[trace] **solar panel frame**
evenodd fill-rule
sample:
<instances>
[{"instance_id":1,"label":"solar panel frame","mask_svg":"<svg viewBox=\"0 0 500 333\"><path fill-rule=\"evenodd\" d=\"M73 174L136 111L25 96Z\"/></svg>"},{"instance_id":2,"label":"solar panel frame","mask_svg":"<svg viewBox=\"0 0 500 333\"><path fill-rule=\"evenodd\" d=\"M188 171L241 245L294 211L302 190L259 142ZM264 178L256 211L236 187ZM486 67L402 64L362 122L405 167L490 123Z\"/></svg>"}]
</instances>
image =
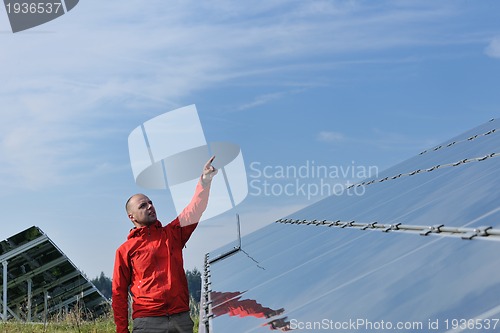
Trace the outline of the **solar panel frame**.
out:
<instances>
[{"instance_id":1,"label":"solar panel frame","mask_svg":"<svg viewBox=\"0 0 500 333\"><path fill-rule=\"evenodd\" d=\"M33 226L0 242L0 262L3 268L0 272L0 290L2 297L0 304L2 308L1 319L6 320L13 318L17 320L32 321L45 321L51 316L77 308L84 314L95 318L105 313L109 308L110 302L103 295L40 228Z\"/></svg>"}]
</instances>

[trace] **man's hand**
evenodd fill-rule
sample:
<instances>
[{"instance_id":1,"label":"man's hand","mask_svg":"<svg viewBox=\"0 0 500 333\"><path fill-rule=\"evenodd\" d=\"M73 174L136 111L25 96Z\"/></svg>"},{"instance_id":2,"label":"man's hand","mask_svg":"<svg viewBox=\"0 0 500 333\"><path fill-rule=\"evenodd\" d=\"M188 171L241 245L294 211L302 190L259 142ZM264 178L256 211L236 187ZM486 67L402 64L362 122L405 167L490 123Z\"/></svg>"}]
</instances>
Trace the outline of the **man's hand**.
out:
<instances>
[{"instance_id":1,"label":"man's hand","mask_svg":"<svg viewBox=\"0 0 500 333\"><path fill-rule=\"evenodd\" d=\"M211 164L215 158L215 156L212 156L207 162L204 167L203 169L202 176L202 182L206 184L209 184L212 180L213 177L217 174L218 170Z\"/></svg>"}]
</instances>

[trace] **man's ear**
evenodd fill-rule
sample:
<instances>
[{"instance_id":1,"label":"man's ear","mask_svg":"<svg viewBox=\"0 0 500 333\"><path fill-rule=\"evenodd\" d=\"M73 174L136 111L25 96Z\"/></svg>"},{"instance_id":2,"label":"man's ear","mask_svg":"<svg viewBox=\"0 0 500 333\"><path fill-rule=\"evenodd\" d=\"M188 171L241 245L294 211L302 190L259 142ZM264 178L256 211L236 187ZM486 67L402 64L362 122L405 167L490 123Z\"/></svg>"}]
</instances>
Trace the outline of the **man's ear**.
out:
<instances>
[{"instance_id":1,"label":"man's ear","mask_svg":"<svg viewBox=\"0 0 500 333\"><path fill-rule=\"evenodd\" d=\"M129 219L133 222L135 221L135 220L132 214L128 214Z\"/></svg>"}]
</instances>

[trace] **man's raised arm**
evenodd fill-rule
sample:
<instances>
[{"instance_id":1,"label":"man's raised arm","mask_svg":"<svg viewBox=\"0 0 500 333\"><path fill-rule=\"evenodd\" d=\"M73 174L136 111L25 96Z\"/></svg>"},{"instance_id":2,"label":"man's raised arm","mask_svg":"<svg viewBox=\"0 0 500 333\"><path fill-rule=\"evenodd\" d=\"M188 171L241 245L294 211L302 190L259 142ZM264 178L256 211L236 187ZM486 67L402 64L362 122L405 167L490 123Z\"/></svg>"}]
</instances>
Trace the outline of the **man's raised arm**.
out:
<instances>
[{"instance_id":1,"label":"man's raised arm","mask_svg":"<svg viewBox=\"0 0 500 333\"><path fill-rule=\"evenodd\" d=\"M212 156L207 162L204 167L199 181L196 187L195 193L190 203L183 210L179 215L179 221L181 228L192 224L198 223L201 217L207 206L211 182L213 177L217 174L218 170L214 167L213 167L212 163L216 156Z\"/></svg>"}]
</instances>

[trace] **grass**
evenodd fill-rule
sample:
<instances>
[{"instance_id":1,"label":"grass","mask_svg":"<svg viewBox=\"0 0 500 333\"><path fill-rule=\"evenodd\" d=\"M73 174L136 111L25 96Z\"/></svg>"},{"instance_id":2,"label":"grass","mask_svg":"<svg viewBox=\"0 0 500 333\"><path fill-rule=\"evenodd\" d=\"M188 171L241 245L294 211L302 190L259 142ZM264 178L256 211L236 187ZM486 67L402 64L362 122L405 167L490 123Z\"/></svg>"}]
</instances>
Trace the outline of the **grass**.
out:
<instances>
[{"instance_id":1,"label":"grass","mask_svg":"<svg viewBox=\"0 0 500 333\"><path fill-rule=\"evenodd\" d=\"M27 323L15 321L0 322L0 333L65 333L69 332L86 333L115 333L116 331L115 325L112 316L110 315L91 321L82 321L77 318L79 317L69 314L62 320L55 319L45 323ZM196 316L193 320L195 324L194 329L194 333L198 333L198 324L199 320Z\"/></svg>"},{"instance_id":2,"label":"grass","mask_svg":"<svg viewBox=\"0 0 500 333\"><path fill-rule=\"evenodd\" d=\"M0 323L0 333L60 333L67 332L90 333L115 333L116 329L112 319L101 319L91 322L87 321L81 322L63 322L51 321L45 324L43 323L26 323L10 321L8 322Z\"/></svg>"},{"instance_id":3,"label":"grass","mask_svg":"<svg viewBox=\"0 0 500 333\"><path fill-rule=\"evenodd\" d=\"M81 309L64 314L60 314L52 317L46 322L32 322L30 323L17 321L13 320L5 322L0 322L0 333L60 333L67 332L90 333L115 333L116 330L112 316L110 312L105 315L93 320L84 320L84 313Z\"/></svg>"},{"instance_id":4,"label":"grass","mask_svg":"<svg viewBox=\"0 0 500 333\"><path fill-rule=\"evenodd\" d=\"M111 309L105 315L93 320L85 320L85 312L79 308L63 315L57 315L51 318L46 323L40 322L35 322L29 323L11 320L6 322L0 321L0 333L66 333L70 332L81 333L115 333L116 330ZM199 317L199 304L191 300L190 305L191 315L194 322L194 329L193 333L198 333ZM132 331L132 326L129 330Z\"/></svg>"}]
</instances>

